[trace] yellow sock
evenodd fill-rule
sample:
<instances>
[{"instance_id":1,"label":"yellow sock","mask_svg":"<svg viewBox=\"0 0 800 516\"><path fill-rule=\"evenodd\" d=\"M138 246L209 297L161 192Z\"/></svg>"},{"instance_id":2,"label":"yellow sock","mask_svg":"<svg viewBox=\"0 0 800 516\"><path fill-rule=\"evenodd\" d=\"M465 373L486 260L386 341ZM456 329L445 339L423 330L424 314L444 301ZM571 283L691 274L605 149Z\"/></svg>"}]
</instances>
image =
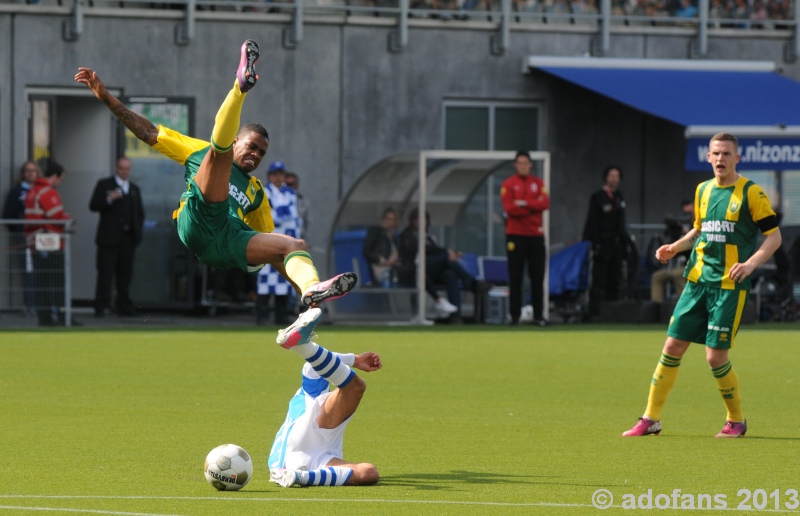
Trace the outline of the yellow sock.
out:
<instances>
[{"instance_id":1,"label":"yellow sock","mask_svg":"<svg viewBox=\"0 0 800 516\"><path fill-rule=\"evenodd\" d=\"M299 251L291 253L285 258L284 265L286 272L289 277L300 289L301 293L305 293L311 286L319 282L319 277L310 255L306 252Z\"/></svg>"},{"instance_id":2,"label":"yellow sock","mask_svg":"<svg viewBox=\"0 0 800 516\"><path fill-rule=\"evenodd\" d=\"M669 393L674 385L679 369L681 358L675 357L663 353L653 376L648 399L648 404L644 416L653 421L659 421L663 407L666 402Z\"/></svg>"},{"instance_id":3,"label":"yellow sock","mask_svg":"<svg viewBox=\"0 0 800 516\"><path fill-rule=\"evenodd\" d=\"M240 91L237 79L220 107L215 119L215 124L212 131L211 144L216 151L223 153L228 151L232 148L234 139L239 131L240 117L244 99L246 95Z\"/></svg>"},{"instance_id":4,"label":"yellow sock","mask_svg":"<svg viewBox=\"0 0 800 516\"><path fill-rule=\"evenodd\" d=\"M727 409L727 420L737 422L745 422L741 406L741 398L738 376L729 360L725 365L712 369L712 373L716 379L719 387L719 390Z\"/></svg>"}]
</instances>

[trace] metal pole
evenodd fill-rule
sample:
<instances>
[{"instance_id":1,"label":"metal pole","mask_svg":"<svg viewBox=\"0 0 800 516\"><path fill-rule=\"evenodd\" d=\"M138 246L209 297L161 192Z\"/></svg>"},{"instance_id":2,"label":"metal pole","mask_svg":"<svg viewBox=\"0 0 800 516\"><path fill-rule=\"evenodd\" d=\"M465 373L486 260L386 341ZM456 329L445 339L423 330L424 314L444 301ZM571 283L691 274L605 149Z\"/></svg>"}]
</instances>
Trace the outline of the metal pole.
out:
<instances>
[{"instance_id":1,"label":"metal pole","mask_svg":"<svg viewBox=\"0 0 800 516\"><path fill-rule=\"evenodd\" d=\"M603 56L609 55L610 50L610 39L611 17L611 0L601 0L601 51Z\"/></svg>"},{"instance_id":2,"label":"metal pole","mask_svg":"<svg viewBox=\"0 0 800 516\"><path fill-rule=\"evenodd\" d=\"M65 327L72 327L72 321L71 292L72 288L71 281L71 235L65 232L63 235L64 239L64 300L63 298L64 307Z\"/></svg>"},{"instance_id":3,"label":"metal pole","mask_svg":"<svg viewBox=\"0 0 800 516\"><path fill-rule=\"evenodd\" d=\"M425 318L425 308L426 296L425 285L426 265L425 255L426 231L427 231L425 214L426 210L427 184L426 186L427 172L427 158L425 152L420 152L419 157L419 191L418 214L418 243L417 266L417 302L418 306L417 323L421 325Z\"/></svg>"},{"instance_id":4,"label":"metal pole","mask_svg":"<svg viewBox=\"0 0 800 516\"><path fill-rule=\"evenodd\" d=\"M698 53L701 57L705 57L708 52L708 32L709 10L709 0L699 0L699 15L698 46Z\"/></svg>"},{"instance_id":5,"label":"metal pole","mask_svg":"<svg viewBox=\"0 0 800 516\"><path fill-rule=\"evenodd\" d=\"M794 57L800 56L800 33L798 28L800 25L800 1L795 0L794 3L794 15L793 19L794 25L794 36L793 40L794 48Z\"/></svg>"},{"instance_id":6,"label":"metal pole","mask_svg":"<svg viewBox=\"0 0 800 516\"><path fill-rule=\"evenodd\" d=\"M303 26L304 4L304 0L295 0L294 34L294 43L302 42L303 34Z\"/></svg>"},{"instance_id":7,"label":"metal pole","mask_svg":"<svg viewBox=\"0 0 800 516\"><path fill-rule=\"evenodd\" d=\"M490 175L487 179L487 204L486 209L487 209L486 232L487 238L485 250L485 256L493 256L494 224L493 226L494 203L494 176Z\"/></svg>"},{"instance_id":8,"label":"metal pole","mask_svg":"<svg viewBox=\"0 0 800 516\"><path fill-rule=\"evenodd\" d=\"M507 50L510 46L510 33L511 11L511 0L502 0L501 36L501 46L503 51Z\"/></svg>"},{"instance_id":9,"label":"metal pole","mask_svg":"<svg viewBox=\"0 0 800 516\"><path fill-rule=\"evenodd\" d=\"M195 35L196 5L196 0L188 0L186 8L186 37L188 41L192 41Z\"/></svg>"},{"instance_id":10,"label":"metal pole","mask_svg":"<svg viewBox=\"0 0 800 516\"><path fill-rule=\"evenodd\" d=\"M543 286L543 295L544 299L543 308L543 318L549 321L549 265L550 249L549 245L550 241L550 209L543 211L544 242L545 244L545 270ZM543 180L549 196L550 190L550 156L548 152L543 158Z\"/></svg>"},{"instance_id":11,"label":"metal pole","mask_svg":"<svg viewBox=\"0 0 800 516\"><path fill-rule=\"evenodd\" d=\"M405 48L408 43L408 30L409 8L409 0L400 0L399 4L400 8L400 19L398 24L399 34L399 39L398 44L399 48Z\"/></svg>"}]
</instances>

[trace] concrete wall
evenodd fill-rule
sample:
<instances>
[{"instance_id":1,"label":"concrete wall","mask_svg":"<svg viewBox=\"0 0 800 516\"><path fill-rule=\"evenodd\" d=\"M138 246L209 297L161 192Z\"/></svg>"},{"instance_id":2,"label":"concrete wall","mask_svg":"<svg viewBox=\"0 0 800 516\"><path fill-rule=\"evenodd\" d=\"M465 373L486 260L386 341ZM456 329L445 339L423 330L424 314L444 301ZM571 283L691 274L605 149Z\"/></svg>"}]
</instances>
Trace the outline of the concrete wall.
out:
<instances>
[{"instance_id":1,"label":"concrete wall","mask_svg":"<svg viewBox=\"0 0 800 516\"><path fill-rule=\"evenodd\" d=\"M248 96L242 121L262 121L270 130L271 146L259 174L263 179L269 161L281 160L301 176L301 189L313 206L309 241L320 258L339 199L366 168L385 157L400 152L441 147L441 105L448 99L541 101L546 112L542 149L553 152L552 222L554 243L568 243L580 237L589 193L600 186L600 172L607 163L616 163L625 170L622 186L628 200L630 222L660 223L705 175L683 172L684 141L681 127L643 114L541 73L522 74L522 65L526 55L586 55L598 34L592 27L533 25L511 31L511 47L501 56L490 55L490 38L497 30L485 23L469 22L459 27L455 21L412 20L408 46L397 54L387 50L387 38L394 29L384 18L351 19L347 24L308 22L303 39L295 49L282 48L282 31L290 25L286 15L202 12L197 22L195 38L188 46L177 46L172 38L181 11L148 11L145 19L132 10L89 11L79 40L65 43L60 34L68 9L20 6L15 14L0 9L0 191L3 197L16 180L16 170L27 155L25 87L83 88L72 81L78 66L94 67L109 87L120 88L126 95L185 96L196 98L196 137L208 138L217 108L233 82L240 44L246 37L257 40L263 50L259 84ZM694 37L691 30L655 28L649 32L621 26L613 32L610 57L687 58ZM717 31L709 41L709 59L782 60L784 46L791 39L788 33ZM800 78L798 65L783 63L788 77Z\"/></svg>"}]
</instances>

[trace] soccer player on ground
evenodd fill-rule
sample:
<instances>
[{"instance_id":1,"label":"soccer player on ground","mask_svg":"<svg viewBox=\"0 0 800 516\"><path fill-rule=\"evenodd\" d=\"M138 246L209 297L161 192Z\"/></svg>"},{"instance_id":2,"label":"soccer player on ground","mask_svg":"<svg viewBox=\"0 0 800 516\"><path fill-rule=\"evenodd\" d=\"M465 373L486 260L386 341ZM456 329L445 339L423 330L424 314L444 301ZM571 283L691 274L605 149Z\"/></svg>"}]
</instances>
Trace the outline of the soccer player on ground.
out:
<instances>
[{"instance_id":1,"label":"soccer player on ground","mask_svg":"<svg viewBox=\"0 0 800 516\"><path fill-rule=\"evenodd\" d=\"M217 113L210 143L189 137L161 125L157 127L145 118L133 112L108 92L103 83L91 68L80 68L74 80L87 86L135 136L165 156L184 165L187 187L173 216L181 240L204 264L221 269L239 268L253 273L268 263L285 276L302 295L302 302L307 306L314 306L324 300L337 298L349 292L358 280L353 273L341 274L325 282L320 281L304 241L277 234L270 234L274 226L261 182L250 175L262 161L269 144L268 133L261 124L247 124L239 128L241 111L247 93L258 81L254 66L260 54L257 43L248 39L241 47L241 57L234 84Z\"/></svg>"},{"instance_id":2,"label":"soccer player on ground","mask_svg":"<svg viewBox=\"0 0 800 516\"><path fill-rule=\"evenodd\" d=\"M743 414L738 377L729 360L728 353L733 344L750 290L750 274L780 247L782 239L775 212L761 187L737 173L736 166L740 159L737 140L732 134L720 133L711 138L707 158L713 169L715 177L698 185L694 201L695 211L693 228L676 242L662 246L656 252L656 258L663 264L683 251L693 249L684 274L688 282L674 309L661 357L652 379L647 407L643 416L624 436L640 436L661 433L661 411L675 382L681 361L691 342L706 344L706 357L727 409L727 421L716 438L731 438L744 436L747 430L746 420ZM756 250L758 231L767 236L761 246Z\"/></svg>"},{"instance_id":3,"label":"soccer player on ground","mask_svg":"<svg viewBox=\"0 0 800 516\"><path fill-rule=\"evenodd\" d=\"M367 385L351 368L369 372L380 369L383 365L377 353L367 352L358 355L334 353L315 343L316 335L313 331L321 314L320 308L310 308L293 325L280 332L277 341L283 347L297 352L306 362L302 369L302 385L290 401L286 418L275 438L268 461L271 481L283 487L312 486L372 485L378 482L380 476L375 466L368 463L350 463L343 460L343 436L348 423L358 407ZM336 387L332 392L331 385Z\"/></svg>"}]
</instances>

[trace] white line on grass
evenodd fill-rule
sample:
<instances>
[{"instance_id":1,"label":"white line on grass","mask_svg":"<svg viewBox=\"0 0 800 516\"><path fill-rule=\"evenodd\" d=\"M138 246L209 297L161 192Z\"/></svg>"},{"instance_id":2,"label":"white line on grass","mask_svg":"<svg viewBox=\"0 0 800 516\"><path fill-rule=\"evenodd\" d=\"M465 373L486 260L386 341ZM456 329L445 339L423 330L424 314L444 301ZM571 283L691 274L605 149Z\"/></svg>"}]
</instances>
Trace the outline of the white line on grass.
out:
<instances>
[{"instance_id":1,"label":"white line on grass","mask_svg":"<svg viewBox=\"0 0 800 516\"><path fill-rule=\"evenodd\" d=\"M78 495L0 495L0 498L33 499L78 499L115 500L167 500L241 502L246 502L250 501L257 502L271 501L276 502L302 502L363 503L406 504L433 504L496 506L542 507L594 507L590 504L578 504L539 502L523 503L505 502L441 500L402 500L380 499L350 499L322 498L293 498L271 497L224 498L220 497L195 497L173 496L150 496ZM133 513L117 513L121 514L135 514Z\"/></svg>"},{"instance_id":2,"label":"white line on grass","mask_svg":"<svg viewBox=\"0 0 800 516\"><path fill-rule=\"evenodd\" d=\"M80 509L68 508L36 507L16 506L0 506L0 510L40 511L63 512L74 512L86 514L101 514L125 516L180 516L178 515L166 515L151 513L128 512L101 510Z\"/></svg>"},{"instance_id":3,"label":"white line on grass","mask_svg":"<svg viewBox=\"0 0 800 516\"><path fill-rule=\"evenodd\" d=\"M505 502L461 501L453 500L410 500L311 498L256 497L238 498L165 496L159 496L69 495L6 495L0 494L0 498L33 499L86 499L109 500L166 500L244 502L252 501L257 502L271 501L276 502L312 502L353 503L406 504L455 505L528 507L582 507L596 509L593 504L538 502L523 503ZM131 516L165 516L152 514L93 510L89 511L74 509L40 508L12 507L0 506L0 509L18 509L81 512ZM787 513L798 514L793 510L769 509L762 509L757 512L770 513ZM720 511L737 511L737 508L728 507ZM608 508L622 508L622 505L614 505ZM694 509L686 509L690 512Z\"/></svg>"}]
</instances>

